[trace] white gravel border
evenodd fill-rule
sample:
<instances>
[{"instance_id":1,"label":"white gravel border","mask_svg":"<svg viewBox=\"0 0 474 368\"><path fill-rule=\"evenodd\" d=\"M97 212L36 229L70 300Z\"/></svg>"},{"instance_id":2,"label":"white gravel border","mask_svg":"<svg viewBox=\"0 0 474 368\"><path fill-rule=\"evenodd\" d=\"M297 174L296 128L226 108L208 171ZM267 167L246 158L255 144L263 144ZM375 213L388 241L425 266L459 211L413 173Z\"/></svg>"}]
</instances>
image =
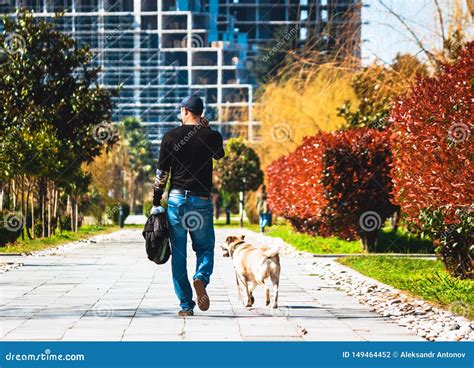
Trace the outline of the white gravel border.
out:
<instances>
[{"instance_id":1,"label":"white gravel border","mask_svg":"<svg viewBox=\"0 0 474 368\"><path fill-rule=\"evenodd\" d=\"M389 318L400 325L406 327L416 334L430 341L474 341L474 323L463 316L467 314L469 306L461 301L452 303L448 311L438 308L423 300L413 297L407 293L366 276L349 267L343 265L336 261L336 257L319 257L313 254L297 250L279 238L270 237L264 234L257 234L262 236L262 243L279 247L281 256L308 258L313 258L312 264L307 264L304 271L310 274L315 274L336 288L357 299L359 303L369 305L372 311ZM236 233L248 234L250 238L256 234L244 229L238 229Z\"/></svg>"}]
</instances>

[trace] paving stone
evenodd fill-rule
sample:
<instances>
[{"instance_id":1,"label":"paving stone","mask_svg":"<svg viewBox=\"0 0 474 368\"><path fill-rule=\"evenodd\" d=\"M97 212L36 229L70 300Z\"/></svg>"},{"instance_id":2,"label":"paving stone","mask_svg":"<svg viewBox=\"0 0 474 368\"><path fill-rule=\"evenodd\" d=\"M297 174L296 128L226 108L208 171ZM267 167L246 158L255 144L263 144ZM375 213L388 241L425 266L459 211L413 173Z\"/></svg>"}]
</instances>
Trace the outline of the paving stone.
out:
<instances>
[{"instance_id":1,"label":"paving stone","mask_svg":"<svg viewBox=\"0 0 474 368\"><path fill-rule=\"evenodd\" d=\"M238 297L232 260L221 256L220 251L216 250L215 267L208 290L212 306L205 313L196 308L194 317L178 317L179 303L173 291L170 262L159 266L146 259L140 228L106 235L94 243L85 243L80 246L65 246L54 255L14 257L24 265L0 275L0 290L2 297L0 308L1 325L0 336L4 340L127 341L298 341L306 340L323 341L358 341L421 340L407 329L394 324L387 318L381 317L317 276L310 276L304 267L313 263L312 257L281 257L282 271L280 286L279 309L265 307L263 288L256 288L254 295L256 300L253 308L246 308ZM220 245L228 235L245 232L247 242L263 244L265 239L256 233L237 229L216 229L216 245ZM190 278L195 268L195 258L189 242L188 274Z\"/></svg>"}]
</instances>

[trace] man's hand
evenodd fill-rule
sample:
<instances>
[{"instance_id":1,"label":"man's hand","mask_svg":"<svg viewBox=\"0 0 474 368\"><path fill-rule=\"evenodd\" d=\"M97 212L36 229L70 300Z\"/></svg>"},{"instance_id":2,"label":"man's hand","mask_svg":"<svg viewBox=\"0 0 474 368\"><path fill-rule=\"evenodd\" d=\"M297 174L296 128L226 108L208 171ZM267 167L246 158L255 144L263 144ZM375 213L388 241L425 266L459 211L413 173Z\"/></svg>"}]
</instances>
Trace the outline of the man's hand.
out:
<instances>
[{"instance_id":1,"label":"man's hand","mask_svg":"<svg viewBox=\"0 0 474 368\"><path fill-rule=\"evenodd\" d=\"M200 125L202 125L204 127L208 127L209 125L209 121L207 117L203 116L201 116L200 119Z\"/></svg>"},{"instance_id":2,"label":"man's hand","mask_svg":"<svg viewBox=\"0 0 474 368\"><path fill-rule=\"evenodd\" d=\"M161 205L159 206L153 206L150 211L150 215L157 215L157 214L165 212L165 210Z\"/></svg>"}]
</instances>

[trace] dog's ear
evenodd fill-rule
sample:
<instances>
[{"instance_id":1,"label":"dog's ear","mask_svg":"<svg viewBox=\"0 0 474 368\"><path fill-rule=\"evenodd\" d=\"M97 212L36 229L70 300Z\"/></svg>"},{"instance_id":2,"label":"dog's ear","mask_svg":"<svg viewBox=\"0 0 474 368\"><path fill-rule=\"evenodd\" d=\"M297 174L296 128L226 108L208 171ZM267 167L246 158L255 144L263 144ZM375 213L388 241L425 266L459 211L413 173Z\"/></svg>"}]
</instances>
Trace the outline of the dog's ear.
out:
<instances>
[{"instance_id":1,"label":"dog's ear","mask_svg":"<svg viewBox=\"0 0 474 368\"><path fill-rule=\"evenodd\" d=\"M241 235L240 238L242 240L244 240L245 236L246 235Z\"/></svg>"},{"instance_id":2,"label":"dog's ear","mask_svg":"<svg viewBox=\"0 0 474 368\"><path fill-rule=\"evenodd\" d=\"M233 243L231 242L235 241L235 236L229 236L227 237L225 242L228 244Z\"/></svg>"}]
</instances>

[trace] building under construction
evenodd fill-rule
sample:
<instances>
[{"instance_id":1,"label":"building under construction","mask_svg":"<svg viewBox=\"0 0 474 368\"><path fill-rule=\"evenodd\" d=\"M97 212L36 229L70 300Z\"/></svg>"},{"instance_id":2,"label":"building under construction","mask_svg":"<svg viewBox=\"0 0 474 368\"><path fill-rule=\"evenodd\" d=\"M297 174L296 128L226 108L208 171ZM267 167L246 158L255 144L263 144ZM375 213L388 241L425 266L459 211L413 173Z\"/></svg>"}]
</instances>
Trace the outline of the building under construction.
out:
<instances>
[{"instance_id":1,"label":"building under construction","mask_svg":"<svg viewBox=\"0 0 474 368\"><path fill-rule=\"evenodd\" d=\"M115 98L116 108L114 114L115 122L131 116L139 119L149 139L156 147L165 131L178 125L178 106L181 99L192 93L197 93L205 100L206 114L210 119L211 124L228 137L237 130L252 140L258 139L258 122L254 121L253 112L255 81L248 68L248 59L252 60L262 47L275 37L277 30L282 28L295 30L297 47L303 45L310 35L321 33L321 39L328 36L327 27L328 21L345 24L347 12L357 14L360 0L347 1L327 0L272 0L201 0L23 0L1 0L0 7L3 13L14 14L17 9L25 7L35 12L35 16L53 19L55 12L64 11L64 17L54 20L60 29L73 35L78 41L90 45L95 55L94 63L102 67L101 84L112 89L120 85L120 95ZM332 40L337 39L337 32L335 27L330 35ZM360 14L354 23L360 26ZM326 44L330 50L330 39Z\"/></svg>"}]
</instances>

